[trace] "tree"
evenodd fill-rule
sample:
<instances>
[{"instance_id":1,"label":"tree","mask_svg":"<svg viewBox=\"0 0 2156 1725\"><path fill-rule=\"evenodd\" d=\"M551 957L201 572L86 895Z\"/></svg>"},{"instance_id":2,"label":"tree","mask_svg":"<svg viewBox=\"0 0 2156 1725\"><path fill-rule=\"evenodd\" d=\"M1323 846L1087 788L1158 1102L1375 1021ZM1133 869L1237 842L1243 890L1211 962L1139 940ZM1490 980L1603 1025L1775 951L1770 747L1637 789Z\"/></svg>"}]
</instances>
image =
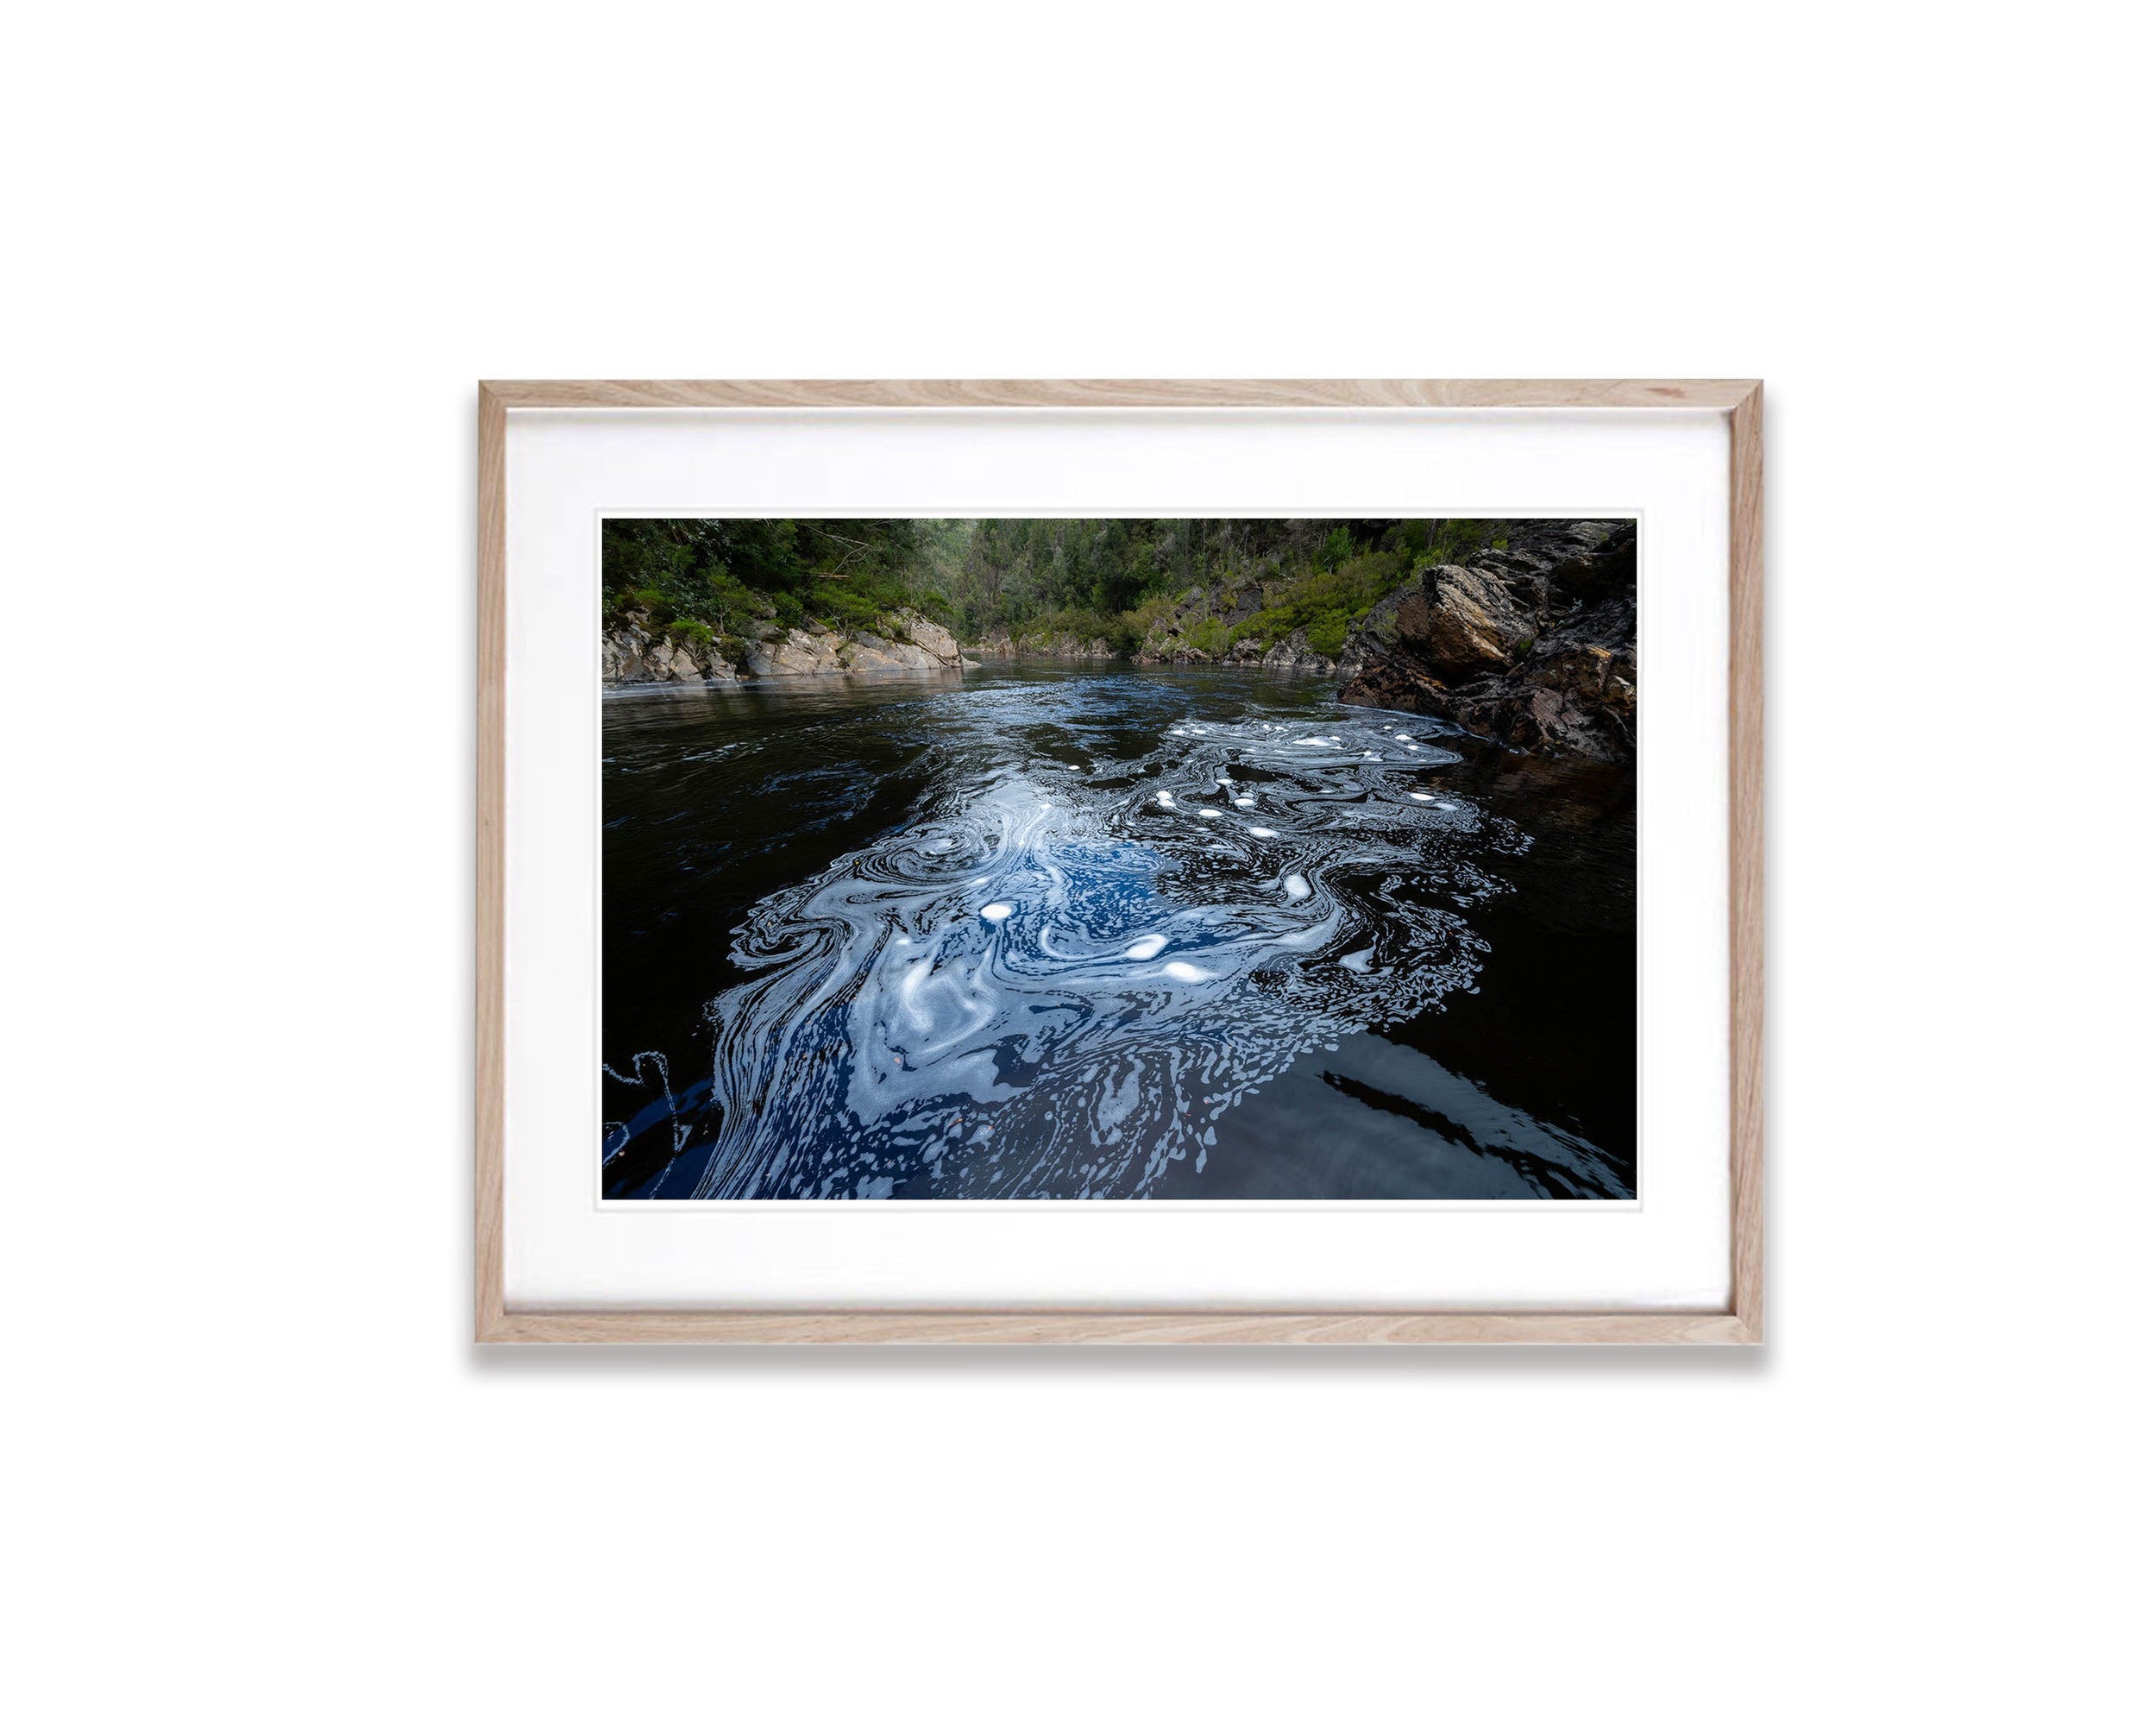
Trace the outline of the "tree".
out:
<instances>
[{"instance_id":1,"label":"tree","mask_svg":"<svg viewBox=\"0 0 2156 1725\"><path fill-rule=\"evenodd\" d=\"M741 623L757 608L755 593L733 577L722 563L707 576L711 612L720 636L742 634Z\"/></svg>"}]
</instances>

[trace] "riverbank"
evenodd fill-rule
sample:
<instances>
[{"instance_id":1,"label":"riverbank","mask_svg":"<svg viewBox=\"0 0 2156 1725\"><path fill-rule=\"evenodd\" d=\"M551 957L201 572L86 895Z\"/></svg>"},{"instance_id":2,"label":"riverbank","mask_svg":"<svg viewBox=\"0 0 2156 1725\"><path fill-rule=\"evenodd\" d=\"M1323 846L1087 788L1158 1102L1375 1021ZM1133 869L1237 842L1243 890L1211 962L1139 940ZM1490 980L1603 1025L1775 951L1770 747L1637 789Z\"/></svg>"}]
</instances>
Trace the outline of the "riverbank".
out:
<instances>
[{"instance_id":1,"label":"riverbank","mask_svg":"<svg viewBox=\"0 0 2156 1725\"><path fill-rule=\"evenodd\" d=\"M1327 598L1338 608L1308 623L1293 623L1298 604L1260 580L1193 586L1172 600L1155 603L1130 652L1117 655L1107 638L1070 632L992 632L968 651L996 661L1100 662L1120 657L1135 664L1264 670L1337 678L1342 702L1441 718L1477 735L1537 756L1624 762L1634 758L1637 696L1636 524L1622 520L1518 520L1452 561L1433 561L1407 574L1381 574Z\"/></svg>"},{"instance_id":2,"label":"riverbank","mask_svg":"<svg viewBox=\"0 0 2156 1725\"><path fill-rule=\"evenodd\" d=\"M1150 598L1113 616L1078 608L1038 614L1032 626L991 627L967 644L911 604L867 603L850 576L812 584L807 599L743 587L721 563L706 573L706 595L657 587L624 589L611 601L601 659L607 687L707 685L898 671L964 670L1029 661L1083 666L1212 666L1331 678L1343 703L1433 716L1524 753L1625 763L1634 757L1637 680L1636 523L1625 520L1531 520L1430 524L1426 544L1403 545L1404 522L1378 536L1385 547L1353 555L1355 535L1337 529L1342 561L1280 573L1281 551L1258 563L1229 560L1227 577Z\"/></svg>"},{"instance_id":3,"label":"riverbank","mask_svg":"<svg viewBox=\"0 0 2156 1725\"><path fill-rule=\"evenodd\" d=\"M602 636L602 680L608 688L646 684L726 684L749 678L789 678L899 670L963 670L968 664L950 633L917 613L902 612L886 620L887 633L833 629L811 619L795 627L761 626L751 638L723 637L699 622L660 627L647 613L631 613L613 622Z\"/></svg>"}]
</instances>

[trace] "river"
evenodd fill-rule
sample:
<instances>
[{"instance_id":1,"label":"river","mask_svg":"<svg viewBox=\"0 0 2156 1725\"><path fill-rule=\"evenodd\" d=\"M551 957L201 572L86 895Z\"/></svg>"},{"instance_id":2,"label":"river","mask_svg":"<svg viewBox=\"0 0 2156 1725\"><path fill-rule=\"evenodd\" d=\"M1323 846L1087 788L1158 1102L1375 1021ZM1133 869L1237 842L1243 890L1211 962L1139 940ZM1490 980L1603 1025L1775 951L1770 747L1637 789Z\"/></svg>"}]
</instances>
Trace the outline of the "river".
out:
<instances>
[{"instance_id":1,"label":"river","mask_svg":"<svg viewBox=\"0 0 2156 1725\"><path fill-rule=\"evenodd\" d=\"M1624 1199L1636 1194L1633 786L1630 769L1542 761L1484 743L1437 721L1339 704L1329 681L1229 670L1015 665L970 671L608 692L603 702L603 1191L609 1199Z\"/></svg>"}]
</instances>

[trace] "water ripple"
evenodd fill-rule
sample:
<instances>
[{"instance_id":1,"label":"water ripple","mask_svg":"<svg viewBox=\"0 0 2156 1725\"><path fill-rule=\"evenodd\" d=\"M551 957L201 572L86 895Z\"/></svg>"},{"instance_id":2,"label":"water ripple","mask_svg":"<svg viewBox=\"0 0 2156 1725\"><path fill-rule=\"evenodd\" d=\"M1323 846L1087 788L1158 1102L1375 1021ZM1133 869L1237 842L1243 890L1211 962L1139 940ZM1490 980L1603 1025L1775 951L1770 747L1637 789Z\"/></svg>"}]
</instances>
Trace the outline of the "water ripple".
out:
<instances>
[{"instance_id":1,"label":"water ripple","mask_svg":"<svg viewBox=\"0 0 2156 1725\"><path fill-rule=\"evenodd\" d=\"M1524 847L1518 830L1444 788L1443 768L1458 760L1430 727L1342 708L1336 719L1166 723L1153 748L1132 759L1100 755L1083 715L1012 737L991 698L946 749L930 795L907 824L756 904L736 935L735 963L751 977L710 1004L717 1126L695 1194L704 1197L889 1197L924 1171L940 1196L1141 1198L1175 1161L1204 1164L1216 1120L1306 1051L1415 1016L1474 980L1483 949L1460 913L1501 889L1484 862Z\"/></svg>"}]
</instances>

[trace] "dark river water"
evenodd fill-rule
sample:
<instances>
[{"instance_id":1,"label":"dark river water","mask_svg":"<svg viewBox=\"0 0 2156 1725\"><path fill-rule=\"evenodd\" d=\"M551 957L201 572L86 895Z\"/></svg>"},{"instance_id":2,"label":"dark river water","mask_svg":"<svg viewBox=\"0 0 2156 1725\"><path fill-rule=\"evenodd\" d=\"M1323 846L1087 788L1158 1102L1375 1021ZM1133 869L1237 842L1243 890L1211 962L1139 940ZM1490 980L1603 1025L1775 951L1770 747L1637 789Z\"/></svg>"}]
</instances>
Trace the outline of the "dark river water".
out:
<instances>
[{"instance_id":1,"label":"dark river water","mask_svg":"<svg viewBox=\"0 0 2156 1725\"><path fill-rule=\"evenodd\" d=\"M1021 667L729 689L611 692L604 702L603 1190L609 1198L1577 1199L1635 1195L1634 797L1630 770L1540 761L1479 742L1436 721L1338 704L1329 681L1224 670Z\"/></svg>"}]
</instances>

